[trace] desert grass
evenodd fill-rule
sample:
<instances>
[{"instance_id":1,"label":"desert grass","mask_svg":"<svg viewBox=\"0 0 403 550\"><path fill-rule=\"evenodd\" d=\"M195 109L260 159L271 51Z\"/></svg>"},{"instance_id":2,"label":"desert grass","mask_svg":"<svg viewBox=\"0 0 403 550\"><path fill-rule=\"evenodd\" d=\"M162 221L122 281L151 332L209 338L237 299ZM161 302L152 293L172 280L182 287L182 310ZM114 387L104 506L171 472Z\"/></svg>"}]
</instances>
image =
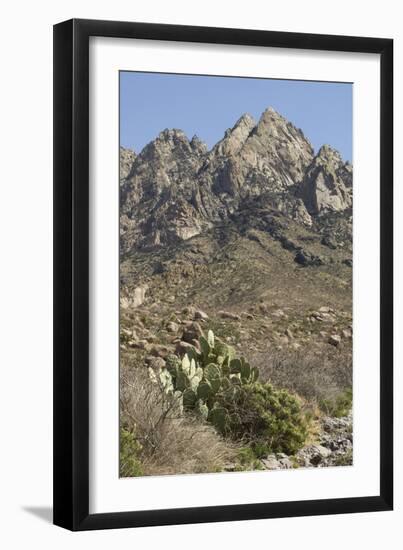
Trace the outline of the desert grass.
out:
<instances>
[{"instance_id":1,"label":"desert grass","mask_svg":"<svg viewBox=\"0 0 403 550\"><path fill-rule=\"evenodd\" d=\"M172 396L166 394L161 386L155 382L151 382L146 369L135 368L130 370L125 369L121 377L121 426L126 430L134 434L141 448L139 458L143 475L160 475L198 473L222 471L226 465L234 460L237 452L236 446L225 441L217 434L213 427L190 415L181 415L177 402ZM121 464L121 471L125 471L124 465Z\"/></svg>"}]
</instances>

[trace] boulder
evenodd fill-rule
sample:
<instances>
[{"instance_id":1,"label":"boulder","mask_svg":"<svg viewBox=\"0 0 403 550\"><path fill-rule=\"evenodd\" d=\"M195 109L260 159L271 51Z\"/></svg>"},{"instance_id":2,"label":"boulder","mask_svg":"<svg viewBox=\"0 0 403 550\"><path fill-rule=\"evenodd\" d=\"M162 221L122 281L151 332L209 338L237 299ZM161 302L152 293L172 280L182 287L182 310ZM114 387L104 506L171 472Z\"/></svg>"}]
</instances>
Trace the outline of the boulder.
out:
<instances>
[{"instance_id":1,"label":"boulder","mask_svg":"<svg viewBox=\"0 0 403 550\"><path fill-rule=\"evenodd\" d=\"M170 347L164 345L158 344L154 344L150 346L149 350L148 350L151 355L163 358L167 357L172 351Z\"/></svg>"},{"instance_id":2,"label":"boulder","mask_svg":"<svg viewBox=\"0 0 403 550\"><path fill-rule=\"evenodd\" d=\"M207 314L203 311L199 309L196 309L194 312L194 319L203 321L207 321L209 318Z\"/></svg>"},{"instance_id":3,"label":"boulder","mask_svg":"<svg viewBox=\"0 0 403 550\"><path fill-rule=\"evenodd\" d=\"M185 306L187 307L183 308L182 313L186 318L190 319L194 319L196 308L192 306Z\"/></svg>"},{"instance_id":4,"label":"boulder","mask_svg":"<svg viewBox=\"0 0 403 550\"><path fill-rule=\"evenodd\" d=\"M193 340L198 340L198 339L202 334L203 336L203 331L199 323L195 322L191 322L186 325L182 335L182 340L191 344Z\"/></svg>"},{"instance_id":5,"label":"boulder","mask_svg":"<svg viewBox=\"0 0 403 550\"><path fill-rule=\"evenodd\" d=\"M331 454L331 450L321 445L309 445L301 449L297 454L297 460L301 463L306 466L308 464L315 466L318 466L326 460Z\"/></svg>"},{"instance_id":6,"label":"boulder","mask_svg":"<svg viewBox=\"0 0 403 550\"><path fill-rule=\"evenodd\" d=\"M276 457L280 464L282 469L289 469L293 468L293 465L290 459L286 454L282 453L278 453L276 456Z\"/></svg>"},{"instance_id":7,"label":"boulder","mask_svg":"<svg viewBox=\"0 0 403 550\"><path fill-rule=\"evenodd\" d=\"M150 352L152 345L147 340L143 339L136 341L134 345L135 348L143 350L147 352Z\"/></svg>"},{"instance_id":8,"label":"boulder","mask_svg":"<svg viewBox=\"0 0 403 550\"><path fill-rule=\"evenodd\" d=\"M329 336L328 343L332 345L337 347L340 343L341 342L341 338L340 336L336 334L333 334Z\"/></svg>"},{"instance_id":9,"label":"boulder","mask_svg":"<svg viewBox=\"0 0 403 550\"><path fill-rule=\"evenodd\" d=\"M131 307L138 307L144 303L146 292L148 290L148 286L144 285L145 286L140 286L135 288L132 293L131 298Z\"/></svg>"},{"instance_id":10,"label":"boulder","mask_svg":"<svg viewBox=\"0 0 403 550\"><path fill-rule=\"evenodd\" d=\"M281 345L287 345L289 343L289 339L286 335L282 335L278 337L278 343Z\"/></svg>"},{"instance_id":11,"label":"boulder","mask_svg":"<svg viewBox=\"0 0 403 550\"><path fill-rule=\"evenodd\" d=\"M352 332L350 328L346 329L344 329L342 330L342 334L343 338L347 339L351 339L352 337Z\"/></svg>"},{"instance_id":12,"label":"boulder","mask_svg":"<svg viewBox=\"0 0 403 550\"><path fill-rule=\"evenodd\" d=\"M318 311L321 313L334 313L334 310L328 306L321 306Z\"/></svg>"},{"instance_id":13,"label":"boulder","mask_svg":"<svg viewBox=\"0 0 403 550\"><path fill-rule=\"evenodd\" d=\"M261 460L262 463L267 470L277 470L281 469L281 463L277 460L276 456L277 455L271 454L266 457L266 458Z\"/></svg>"},{"instance_id":14,"label":"boulder","mask_svg":"<svg viewBox=\"0 0 403 550\"><path fill-rule=\"evenodd\" d=\"M169 321L166 326L166 330L169 332L174 333L178 332L179 328L179 325L176 323L172 321Z\"/></svg>"},{"instance_id":15,"label":"boulder","mask_svg":"<svg viewBox=\"0 0 403 550\"><path fill-rule=\"evenodd\" d=\"M194 346L190 343L180 340L180 341L176 343L176 347L175 352L177 355L181 357L182 356L188 351L191 349L194 349L195 346Z\"/></svg>"},{"instance_id":16,"label":"boulder","mask_svg":"<svg viewBox=\"0 0 403 550\"><path fill-rule=\"evenodd\" d=\"M323 259L319 256L310 253L305 250L301 249L297 253L294 258L295 262L304 267L315 266L320 266L324 264Z\"/></svg>"},{"instance_id":17,"label":"boulder","mask_svg":"<svg viewBox=\"0 0 403 550\"><path fill-rule=\"evenodd\" d=\"M324 236L321 240L321 244L330 248L334 250L338 248L338 244L337 244L336 240L329 236Z\"/></svg>"},{"instance_id":18,"label":"boulder","mask_svg":"<svg viewBox=\"0 0 403 550\"><path fill-rule=\"evenodd\" d=\"M219 311L218 314L221 318L234 320L239 321L241 320L241 316L237 314L231 312L225 311Z\"/></svg>"},{"instance_id":19,"label":"boulder","mask_svg":"<svg viewBox=\"0 0 403 550\"><path fill-rule=\"evenodd\" d=\"M162 357L156 356L148 356L145 358L145 362L147 365L155 370L162 369L166 367L166 362Z\"/></svg>"},{"instance_id":20,"label":"boulder","mask_svg":"<svg viewBox=\"0 0 403 550\"><path fill-rule=\"evenodd\" d=\"M148 289L148 285L143 285L135 288L131 290L126 289L121 292L120 301L120 305L122 309L129 309L136 308L140 306L144 303L146 293Z\"/></svg>"},{"instance_id":21,"label":"boulder","mask_svg":"<svg viewBox=\"0 0 403 550\"><path fill-rule=\"evenodd\" d=\"M286 317L286 315L282 309L278 309L272 312L272 316L277 318L282 317Z\"/></svg>"}]
</instances>

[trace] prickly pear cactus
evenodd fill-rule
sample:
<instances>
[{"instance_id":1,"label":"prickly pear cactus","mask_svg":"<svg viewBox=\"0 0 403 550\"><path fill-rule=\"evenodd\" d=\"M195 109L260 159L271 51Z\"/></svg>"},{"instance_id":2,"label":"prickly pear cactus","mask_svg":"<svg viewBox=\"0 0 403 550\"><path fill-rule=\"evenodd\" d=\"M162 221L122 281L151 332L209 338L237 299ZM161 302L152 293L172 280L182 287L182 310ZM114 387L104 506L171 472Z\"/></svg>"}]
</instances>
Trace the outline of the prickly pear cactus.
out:
<instances>
[{"instance_id":1,"label":"prickly pear cactus","mask_svg":"<svg viewBox=\"0 0 403 550\"><path fill-rule=\"evenodd\" d=\"M207 421L209 413L209 409L202 399L199 399L196 404L197 410L202 418Z\"/></svg>"},{"instance_id":2,"label":"prickly pear cactus","mask_svg":"<svg viewBox=\"0 0 403 550\"><path fill-rule=\"evenodd\" d=\"M213 391L210 382L207 380L202 380L199 384L197 390L197 394L199 398L205 400L203 401L207 401L213 395Z\"/></svg>"},{"instance_id":3,"label":"prickly pear cactus","mask_svg":"<svg viewBox=\"0 0 403 550\"><path fill-rule=\"evenodd\" d=\"M219 379L221 376L221 370L219 366L213 363L211 363L207 365L207 366L204 370L204 377L210 381L210 382L215 379Z\"/></svg>"},{"instance_id":4,"label":"prickly pear cactus","mask_svg":"<svg viewBox=\"0 0 403 550\"><path fill-rule=\"evenodd\" d=\"M214 334L212 330L209 330L208 332L207 341L211 349L213 350L215 346L215 341Z\"/></svg>"},{"instance_id":5,"label":"prickly pear cactus","mask_svg":"<svg viewBox=\"0 0 403 550\"><path fill-rule=\"evenodd\" d=\"M193 389L187 388L183 393L183 405L185 409L193 409L197 401L197 396Z\"/></svg>"},{"instance_id":6,"label":"prickly pear cactus","mask_svg":"<svg viewBox=\"0 0 403 550\"><path fill-rule=\"evenodd\" d=\"M160 380L165 392L168 393L172 393L174 390L173 381L171 376L167 369L161 369L159 376Z\"/></svg>"},{"instance_id":7,"label":"prickly pear cactus","mask_svg":"<svg viewBox=\"0 0 403 550\"><path fill-rule=\"evenodd\" d=\"M194 411L214 424L217 430L224 434L229 421L228 412L217 404L217 398L235 399L242 385L254 383L258 377L258 369L249 365L243 357L236 358L235 350L215 337L213 331L209 330L206 339L203 335L199 338L200 352L192 346L181 359L174 355L168 356L167 360L166 369L161 369L158 375L150 368L150 375L151 379L162 384L165 392L174 395L182 409Z\"/></svg>"},{"instance_id":8,"label":"prickly pear cactus","mask_svg":"<svg viewBox=\"0 0 403 550\"><path fill-rule=\"evenodd\" d=\"M203 361L207 361L208 358L210 354L211 349L208 341L202 336L200 336L199 341Z\"/></svg>"},{"instance_id":9,"label":"prickly pear cactus","mask_svg":"<svg viewBox=\"0 0 403 550\"><path fill-rule=\"evenodd\" d=\"M223 407L218 406L214 406L211 410L208 417L210 421L215 427L217 430L223 434L225 434L228 426L229 420L227 410Z\"/></svg>"}]
</instances>

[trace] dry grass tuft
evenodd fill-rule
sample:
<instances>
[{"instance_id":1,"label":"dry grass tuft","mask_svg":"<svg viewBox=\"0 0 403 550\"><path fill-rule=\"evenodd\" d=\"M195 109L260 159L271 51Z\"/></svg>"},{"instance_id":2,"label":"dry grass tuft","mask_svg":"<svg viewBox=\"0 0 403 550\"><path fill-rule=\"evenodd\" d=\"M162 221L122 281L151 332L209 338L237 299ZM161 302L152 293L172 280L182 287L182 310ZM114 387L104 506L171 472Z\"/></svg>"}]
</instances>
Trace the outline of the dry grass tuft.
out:
<instances>
[{"instance_id":1,"label":"dry grass tuft","mask_svg":"<svg viewBox=\"0 0 403 550\"><path fill-rule=\"evenodd\" d=\"M237 450L235 446L224 441L211 426L203 423L197 418L181 415L177 405L173 399L165 393L158 384L152 383L146 371L139 369L133 369L122 374L121 381L121 426L130 431L134 432L141 447L140 459L144 475L159 475L197 473L222 471L226 464L234 460Z\"/></svg>"}]
</instances>

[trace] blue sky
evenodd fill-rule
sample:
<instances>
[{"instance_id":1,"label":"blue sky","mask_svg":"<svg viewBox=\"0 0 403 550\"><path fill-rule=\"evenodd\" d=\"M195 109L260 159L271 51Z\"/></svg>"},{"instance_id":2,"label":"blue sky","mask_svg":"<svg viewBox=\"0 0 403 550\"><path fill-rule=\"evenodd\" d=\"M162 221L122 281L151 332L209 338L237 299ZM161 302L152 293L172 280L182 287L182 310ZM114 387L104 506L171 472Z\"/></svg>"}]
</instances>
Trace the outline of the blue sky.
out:
<instances>
[{"instance_id":1,"label":"blue sky","mask_svg":"<svg viewBox=\"0 0 403 550\"><path fill-rule=\"evenodd\" d=\"M232 77L219 77L150 73L120 72L120 145L139 151L165 128L178 128L184 131L189 138L196 134L211 148L223 135L226 129L232 127L243 113L248 112L257 120L265 109L271 106L304 132L316 151L325 143L339 150L345 160L352 160L352 85L347 83L337 83L260 79Z\"/></svg>"}]
</instances>

